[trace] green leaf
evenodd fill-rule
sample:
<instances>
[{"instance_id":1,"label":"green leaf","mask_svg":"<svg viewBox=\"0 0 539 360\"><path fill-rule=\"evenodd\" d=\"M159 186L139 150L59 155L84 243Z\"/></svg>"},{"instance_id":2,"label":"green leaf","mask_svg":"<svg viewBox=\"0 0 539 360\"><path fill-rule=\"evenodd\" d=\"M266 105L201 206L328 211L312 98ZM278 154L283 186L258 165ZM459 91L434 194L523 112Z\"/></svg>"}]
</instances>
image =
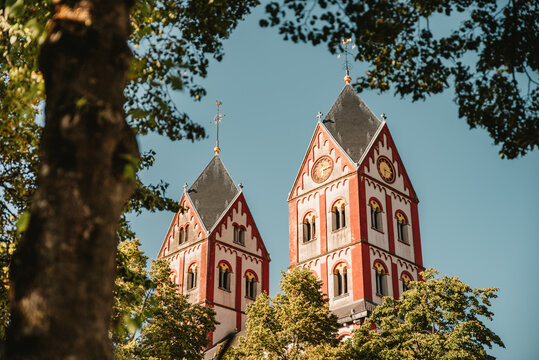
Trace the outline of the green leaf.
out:
<instances>
[{"instance_id":1,"label":"green leaf","mask_svg":"<svg viewBox=\"0 0 539 360\"><path fill-rule=\"evenodd\" d=\"M27 230L30 220L31 215L30 212L26 211L21 213L18 220L17 221L17 232L20 233L21 233Z\"/></svg>"}]
</instances>

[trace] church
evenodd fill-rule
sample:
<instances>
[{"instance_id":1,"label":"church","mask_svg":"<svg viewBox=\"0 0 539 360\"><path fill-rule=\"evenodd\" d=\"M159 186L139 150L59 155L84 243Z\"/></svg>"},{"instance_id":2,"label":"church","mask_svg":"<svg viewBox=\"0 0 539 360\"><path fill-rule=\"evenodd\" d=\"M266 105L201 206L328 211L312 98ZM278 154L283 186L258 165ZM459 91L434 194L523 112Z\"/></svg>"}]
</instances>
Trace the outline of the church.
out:
<instances>
[{"instance_id":1,"label":"church","mask_svg":"<svg viewBox=\"0 0 539 360\"><path fill-rule=\"evenodd\" d=\"M418 199L398 152L383 114L381 120L374 114L350 85L351 78L347 74L344 87L325 116L320 113L308 148L295 178L291 173L292 189L287 199L289 207L289 268L298 266L308 268L323 284L322 291L328 295L330 310L336 315L341 326L338 337L348 337L381 301L383 296L399 297L406 290L410 281L419 280L423 268L418 213ZM241 185L236 185L219 156L218 139L214 156L191 187L185 186L180 200L181 210L174 216L158 256L168 260L180 291L189 297L190 301L214 307L219 324L211 337L213 345L230 340L245 327L247 305L260 293L269 291L269 267L270 257L243 195Z\"/></svg>"}]
</instances>

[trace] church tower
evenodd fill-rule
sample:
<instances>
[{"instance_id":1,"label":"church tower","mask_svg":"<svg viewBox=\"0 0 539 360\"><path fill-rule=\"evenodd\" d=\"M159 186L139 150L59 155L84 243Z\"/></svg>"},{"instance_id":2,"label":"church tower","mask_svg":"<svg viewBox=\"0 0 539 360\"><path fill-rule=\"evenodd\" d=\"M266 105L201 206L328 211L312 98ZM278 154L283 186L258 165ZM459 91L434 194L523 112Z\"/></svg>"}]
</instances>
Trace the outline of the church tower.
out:
<instances>
[{"instance_id":1,"label":"church tower","mask_svg":"<svg viewBox=\"0 0 539 360\"><path fill-rule=\"evenodd\" d=\"M219 323L211 336L213 345L245 328L246 308L261 292L269 292L269 256L250 211L244 196L241 185L236 186L218 154L220 149L216 146L216 154L188 190L186 185L180 200L181 209L174 216L158 256L169 260L174 281L179 285L179 291L188 296L191 302L213 307L216 312L216 319Z\"/></svg>"},{"instance_id":2,"label":"church tower","mask_svg":"<svg viewBox=\"0 0 539 360\"><path fill-rule=\"evenodd\" d=\"M290 267L300 266L309 268L323 283L323 291L328 295L330 308L343 326L340 331L340 336L347 336L382 300L382 295L398 298L407 287L409 281L418 280L419 274L423 269L418 214L418 199L400 157L385 120L380 121L352 88L347 77L345 86L323 120L320 115L314 133L288 199L289 207L289 244Z\"/></svg>"}]
</instances>

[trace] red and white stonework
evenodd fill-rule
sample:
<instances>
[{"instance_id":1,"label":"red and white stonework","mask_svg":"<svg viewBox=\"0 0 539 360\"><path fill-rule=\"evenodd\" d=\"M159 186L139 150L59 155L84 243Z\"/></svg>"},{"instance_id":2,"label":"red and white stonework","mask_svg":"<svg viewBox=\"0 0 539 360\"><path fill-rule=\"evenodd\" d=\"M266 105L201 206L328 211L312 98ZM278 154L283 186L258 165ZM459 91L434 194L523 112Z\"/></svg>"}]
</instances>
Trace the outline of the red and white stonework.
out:
<instances>
[{"instance_id":1,"label":"red and white stonework","mask_svg":"<svg viewBox=\"0 0 539 360\"><path fill-rule=\"evenodd\" d=\"M409 280L419 280L419 274L423 269L418 217L418 200L385 121L378 120L351 87L347 84L325 119L317 124L311 141L288 199L289 207L289 243L290 267L298 266L307 267L323 282L323 291L328 295L330 308L338 317L342 327L339 336L347 336L385 296L399 297ZM331 157L333 168L320 169L326 180L313 179L313 167L321 157ZM392 174L388 171L386 178L382 177L384 169L378 170L378 160L382 158L387 159L392 166ZM363 136L363 140L356 142L354 135ZM310 228L314 217L314 231ZM354 150L354 146L364 147Z\"/></svg>"},{"instance_id":2,"label":"red and white stonework","mask_svg":"<svg viewBox=\"0 0 539 360\"><path fill-rule=\"evenodd\" d=\"M247 305L253 301L259 293L269 291L269 264L270 258L247 204L241 188L235 185L217 154L190 189L182 194L180 202L182 210L175 214L158 256L167 259L170 263L172 277L179 284L179 291L188 296L191 302L213 307L216 312L216 320L220 323L211 335L212 344L245 328ZM216 199L212 198L217 191L221 192Z\"/></svg>"}]
</instances>

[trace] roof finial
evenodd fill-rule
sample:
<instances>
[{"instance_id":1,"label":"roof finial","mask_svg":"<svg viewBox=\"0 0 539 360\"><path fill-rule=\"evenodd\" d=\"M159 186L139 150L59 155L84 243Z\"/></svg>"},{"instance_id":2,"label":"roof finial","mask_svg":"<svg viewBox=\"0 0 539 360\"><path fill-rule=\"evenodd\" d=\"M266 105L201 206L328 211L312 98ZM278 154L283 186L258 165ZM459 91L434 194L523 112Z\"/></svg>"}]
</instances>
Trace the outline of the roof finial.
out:
<instances>
[{"instance_id":1,"label":"roof finial","mask_svg":"<svg viewBox=\"0 0 539 360\"><path fill-rule=\"evenodd\" d=\"M217 109L217 113L214 118L213 122L216 126L216 145L214 149L214 152L216 155L220 153L221 150L219 146L219 124L222 120L224 115L223 116L220 112L220 106L222 105L222 101L216 100Z\"/></svg>"},{"instance_id":2,"label":"roof finial","mask_svg":"<svg viewBox=\"0 0 539 360\"><path fill-rule=\"evenodd\" d=\"M381 116L384 122L385 121L387 120L387 117L385 113L382 113Z\"/></svg>"},{"instance_id":3,"label":"roof finial","mask_svg":"<svg viewBox=\"0 0 539 360\"><path fill-rule=\"evenodd\" d=\"M323 115L323 113L322 112L318 112L317 115L318 121L320 122Z\"/></svg>"},{"instance_id":4,"label":"roof finial","mask_svg":"<svg viewBox=\"0 0 539 360\"><path fill-rule=\"evenodd\" d=\"M187 190L188 184L186 183L184 183L183 188L184 193L188 191Z\"/></svg>"},{"instance_id":5,"label":"roof finial","mask_svg":"<svg viewBox=\"0 0 539 360\"><path fill-rule=\"evenodd\" d=\"M342 39L342 43L344 47L345 61L345 67L346 73L344 79L344 80L346 84L350 84L352 79L351 78L349 74L350 65L348 60L348 56L350 52L348 48L348 44L353 40L350 38L346 39ZM351 49L355 49L355 45L354 44Z\"/></svg>"}]
</instances>

